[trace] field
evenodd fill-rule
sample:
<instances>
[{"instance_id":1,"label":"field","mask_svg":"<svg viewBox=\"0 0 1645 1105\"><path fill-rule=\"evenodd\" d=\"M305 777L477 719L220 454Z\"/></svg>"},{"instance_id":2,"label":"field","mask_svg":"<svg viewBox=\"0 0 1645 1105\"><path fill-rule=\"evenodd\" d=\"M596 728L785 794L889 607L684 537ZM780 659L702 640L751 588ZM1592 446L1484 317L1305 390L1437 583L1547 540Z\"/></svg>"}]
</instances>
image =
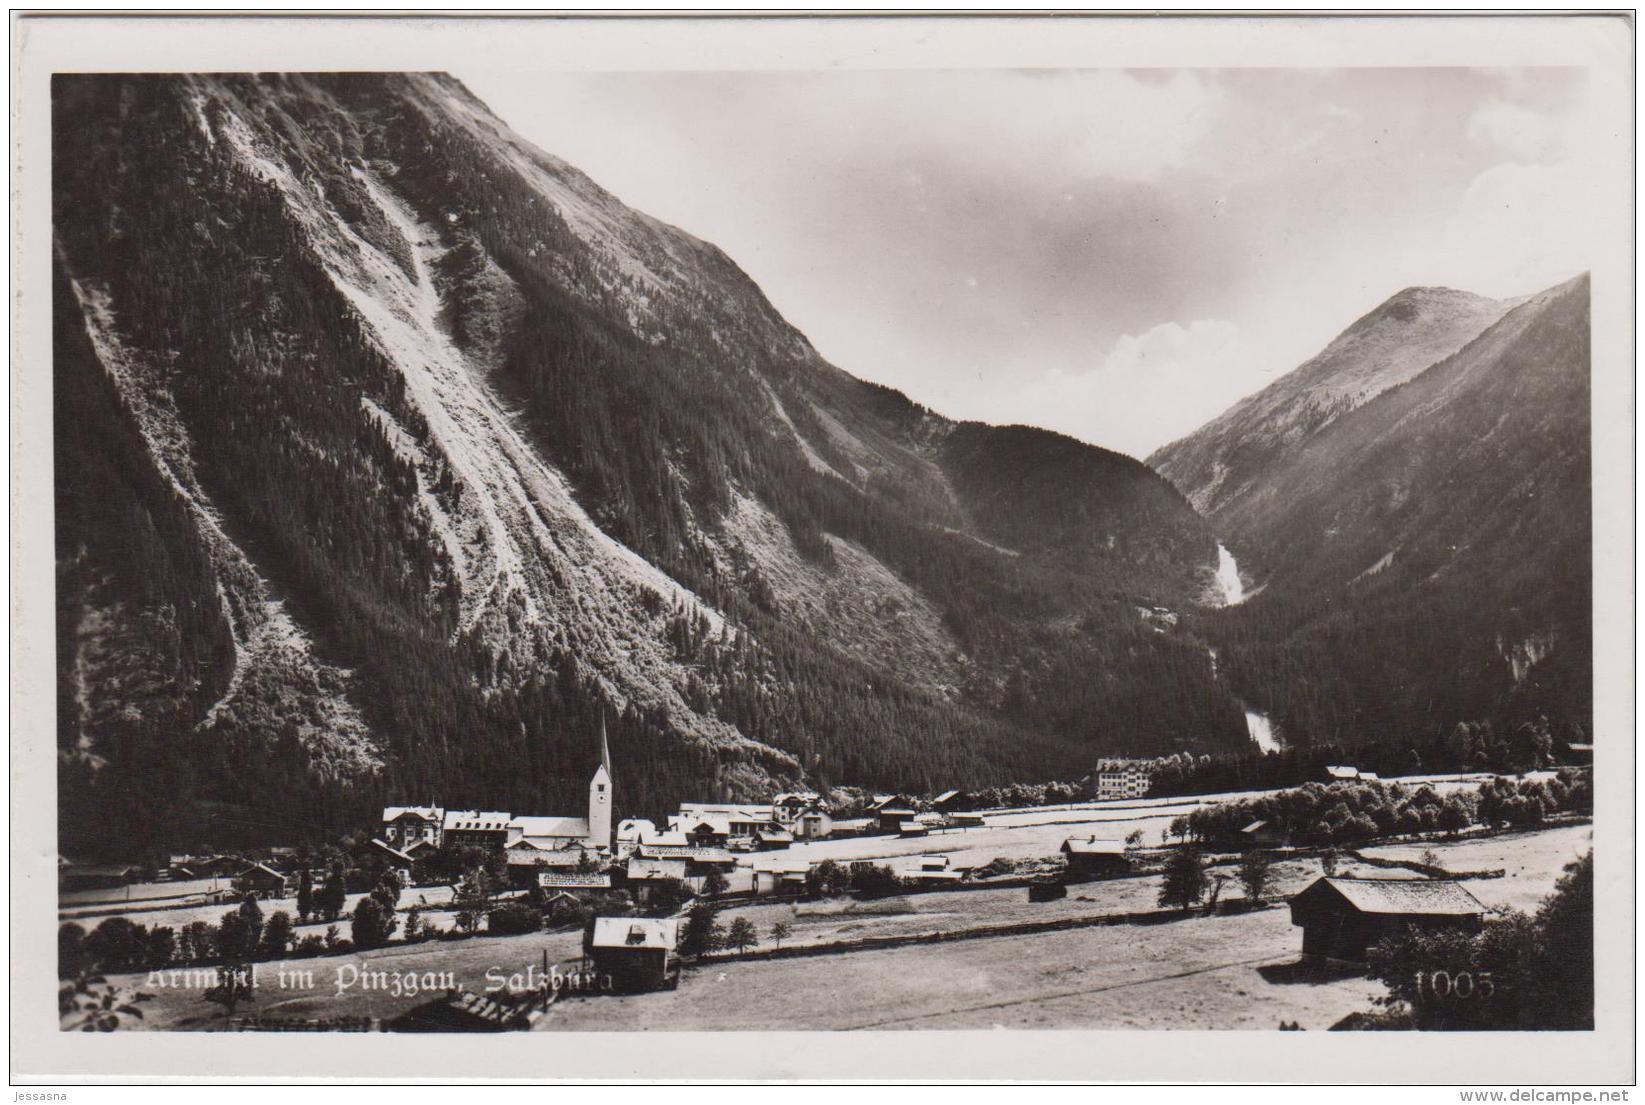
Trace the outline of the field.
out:
<instances>
[{"instance_id":1,"label":"field","mask_svg":"<svg viewBox=\"0 0 1645 1105\"><path fill-rule=\"evenodd\" d=\"M1271 792L1258 791L1197 796L1080 803L1048 807L986 812L986 828L940 831L925 837L862 836L797 843L779 853L743 858L756 867L776 860L801 859L811 862L869 860L888 864L900 873L917 867L920 855L947 854L953 866L977 867L994 858L1033 859L1056 854L1064 840L1074 836L1122 839L1140 829L1144 846L1162 845L1171 820L1198 808L1229 800L1252 799ZM1427 783L1441 792L1460 786L1474 786L1488 775L1435 775L1386 780L1414 786Z\"/></svg>"},{"instance_id":2,"label":"field","mask_svg":"<svg viewBox=\"0 0 1645 1105\"><path fill-rule=\"evenodd\" d=\"M1562 868L1592 848L1592 825L1578 825L1525 833L1511 833L1471 840L1374 846L1361 849L1364 855L1390 859L1417 860L1424 851L1431 850L1447 870L1505 870L1504 878L1471 880L1465 884L1487 907L1516 909L1532 913L1551 889Z\"/></svg>"},{"instance_id":3,"label":"field","mask_svg":"<svg viewBox=\"0 0 1645 1105\"><path fill-rule=\"evenodd\" d=\"M565 998L537 1026L542 1030L655 1029L659 1030L1037 1027L1273 1029L1283 1019L1323 1029L1350 1012L1367 1009L1380 987L1354 975L1321 976L1295 968L1301 938L1284 907L1225 916L1176 918L787 958L718 961L687 970L678 991L623 997ZM1156 909L1158 878L1150 876L1073 885L1066 900L1032 905L1022 888L940 892L866 902L762 903L725 910L722 923L743 915L753 922L765 947L775 921L787 920L794 932L784 945L843 943L869 936L920 936L1030 921L1077 920ZM274 963L261 966L259 1000L240 1012L289 1017L391 1017L427 998L357 984L339 993L336 982L360 969L415 973L450 972L456 986L483 992L489 969L505 975L543 964L569 964L580 951L577 932L392 946L363 953L284 961L285 969L313 971L313 978L280 987ZM1564 864L1592 844L1587 825L1439 844L1369 848L1367 854L1414 860L1429 846L1449 869L1507 869L1507 877L1466 883L1485 904L1531 908L1550 891ZM224 1028L227 1018L196 989L158 987L141 974L113 978L122 989L156 993L143 1028L199 1029ZM1321 872L1316 859L1276 863L1273 898L1293 894ZM1348 863L1338 873L1363 877L1406 877L1407 873ZM1238 898L1238 881L1228 881L1222 899Z\"/></svg>"},{"instance_id":4,"label":"field","mask_svg":"<svg viewBox=\"0 0 1645 1105\"><path fill-rule=\"evenodd\" d=\"M567 999L538 1026L544 1030L1015 1028L1276 1028L1282 1018L1322 1029L1351 1012L1367 1008L1380 986L1355 976L1303 981L1284 969L1297 955L1298 937L1284 908L1228 917L1197 917L1146 926L1115 926L803 958L723 963L687 971L677 991L633 996Z\"/></svg>"},{"instance_id":5,"label":"field","mask_svg":"<svg viewBox=\"0 0 1645 1105\"><path fill-rule=\"evenodd\" d=\"M128 903L109 904L107 897L112 891L95 891L103 897L95 904L63 902L59 909L59 921L75 921L90 930L106 916L121 915L149 927L168 926L178 929L194 921L216 924L239 903L232 899L205 904L197 891L180 901L137 895ZM416 907L424 910L424 918L431 928L450 928L452 916L449 907L453 893L450 886L419 886L402 891L398 904L401 911ZM296 899L263 899L259 904L265 917L282 910L296 919ZM341 932L346 934L349 915L366 893L347 894L343 915L337 923ZM300 936L324 932L328 922L312 921L297 926ZM141 884L130 889L140 892L153 887L176 886L189 884ZM226 888L231 880L221 880L220 886Z\"/></svg>"}]
</instances>

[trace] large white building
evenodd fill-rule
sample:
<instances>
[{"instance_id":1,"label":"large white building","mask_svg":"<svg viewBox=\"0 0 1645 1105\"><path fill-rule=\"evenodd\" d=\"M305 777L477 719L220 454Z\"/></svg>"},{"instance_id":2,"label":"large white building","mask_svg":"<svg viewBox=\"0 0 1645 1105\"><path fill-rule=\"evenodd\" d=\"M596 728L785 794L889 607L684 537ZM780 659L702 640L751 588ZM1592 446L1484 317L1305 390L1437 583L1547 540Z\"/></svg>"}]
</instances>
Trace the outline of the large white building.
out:
<instances>
[{"instance_id":1,"label":"large white building","mask_svg":"<svg viewBox=\"0 0 1645 1105\"><path fill-rule=\"evenodd\" d=\"M1099 762L1089 777L1090 795L1095 801L1145 797L1151 788L1153 772L1153 761L1138 759L1106 759Z\"/></svg>"}]
</instances>

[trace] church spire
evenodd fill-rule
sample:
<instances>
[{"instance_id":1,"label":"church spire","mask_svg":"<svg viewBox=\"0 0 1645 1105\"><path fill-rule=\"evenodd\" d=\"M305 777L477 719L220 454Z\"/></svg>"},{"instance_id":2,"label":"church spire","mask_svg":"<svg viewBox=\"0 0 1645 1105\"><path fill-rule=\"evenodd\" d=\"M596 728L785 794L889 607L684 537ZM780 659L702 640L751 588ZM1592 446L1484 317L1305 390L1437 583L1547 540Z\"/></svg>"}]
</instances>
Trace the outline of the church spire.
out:
<instances>
[{"instance_id":1,"label":"church spire","mask_svg":"<svg viewBox=\"0 0 1645 1105\"><path fill-rule=\"evenodd\" d=\"M609 778L611 775L611 763L606 730L605 709L602 703L600 714L601 760L601 765Z\"/></svg>"}]
</instances>

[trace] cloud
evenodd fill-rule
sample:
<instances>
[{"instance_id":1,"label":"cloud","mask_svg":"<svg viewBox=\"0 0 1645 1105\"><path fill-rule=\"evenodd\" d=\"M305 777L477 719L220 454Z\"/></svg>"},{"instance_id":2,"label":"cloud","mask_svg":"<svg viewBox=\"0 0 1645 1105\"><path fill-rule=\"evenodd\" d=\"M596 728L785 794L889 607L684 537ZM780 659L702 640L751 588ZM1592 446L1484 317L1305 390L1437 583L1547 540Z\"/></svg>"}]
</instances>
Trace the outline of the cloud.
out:
<instances>
[{"instance_id":1,"label":"cloud","mask_svg":"<svg viewBox=\"0 0 1645 1105\"><path fill-rule=\"evenodd\" d=\"M763 92L761 130L789 134L799 117L812 141L880 154L894 152L911 161L949 168L982 164L1046 177L1146 182L1190 163L1195 146L1214 129L1225 97L1203 74L1185 71L1146 77L1121 70L967 71L859 74L849 81L829 80L823 96L816 77L775 76Z\"/></svg>"},{"instance_id":2,"label":"cloud","mask_svg":"<svg viewBox=\"0 0 1645 1105\"><path fill-rule=\"evenodd\" d=\"M998 397L990 422L1024 421L1056 430L1140 458L1162 443L1184 435L1223 411L1249 389L1252 357L1241 341L1239 328L1233 322L1206 319L1187 322L1167 321L1136 335L1125 334L1116 341L1096 367L1080 371L1054 369Z\"/></svg>"},{"instance_id":3,"label":"cloud","mask_svg":"<svg viewBox=\"0 0 1645 1105\"><path fill-rule=\"evenodd\" d=\"M1480 106L1469 118L1466 134L1469 139L1498 147L1519 161L1540 162L1554 159L1564 151L1563 130L1550 115L1502 100L1494 100Z\"/></svg>"}]
</instances>

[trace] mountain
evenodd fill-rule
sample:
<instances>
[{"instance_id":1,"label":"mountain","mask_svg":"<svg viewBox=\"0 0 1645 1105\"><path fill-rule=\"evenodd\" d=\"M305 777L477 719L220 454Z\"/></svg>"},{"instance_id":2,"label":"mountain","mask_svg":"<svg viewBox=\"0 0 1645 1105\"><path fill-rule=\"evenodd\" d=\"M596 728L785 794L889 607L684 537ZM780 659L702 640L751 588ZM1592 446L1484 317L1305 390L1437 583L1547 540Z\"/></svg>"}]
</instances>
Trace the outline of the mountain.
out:
<instances>
[{"instance_id":1,"label":"mountain","mask_svg":"<svg viewBox=\"0 0 1645 1105\"><path fill-rule=\"evenodd\" d=\"M1302 445L1346 414L1385 391L1407 381L1468 343L1505 314L1514 304L1447 288L1415 287L1401 291L1350 326L1314 358L1257 393L1251 395L1193 433L1156 451L1147 461L1187 495L1201 513L1213 519L1237 515L1251 496L1267 493L1274 470L1293 461Z\"/></svg>"},{"instance_id":2,"label":"mountain","mask_svg":"<svg viewBox=\"0 0 1645 1105\"><path fill-rule=\"evenodd\" d=\"M620 812L655 815L683 797L749 797L792 782L924 789L1081 774L1098 753L1236 749L1247 741L1240 708L1175 622L1207 593L1218 556L1212 531L1168 481L1137 461L1040 430L956 423L826 363L721 250L628 208L577 170L518 138L458 83L439 74L69 77L53 80L54 334L61 838L65 851L91 853L322 837L358 825L385 799L547 811L577 801L608 717Z\"/></svg>"},{"instance_id":3,"label":"mountain","mask_svg":"<svg viewBox=\"0 0 1645 1105\"><path fill-rule=\"evenodd\" d=\"M1217 430L1256 417L1249 402L1163 454L1185 488L1198 487L1221 534L1262 588L1247 603L1218 612L1204 632L1217 640L1228 680L1295 740L1348 743L1443 738L1461 722L1511 726L1544 718L1568 740L1592 732L1591 611L1592 595L1589 280L1586 275L1520 301L1460 348L1398 381L1305 433L1297 433L1299 410L1323 410L1344 391L1341 377L1320 375L1329 351L1262 394L1289 396L1269 406L1275 423L1245 421L1245 432L1268 452L1263 464L1246 468L1227 494L1190 476L1189 458L1219 440L1231 473L1243 452ZM1330 347L1344 350L1385 328L1386 304ZM1446 299L1488 314L1497 308L1447 294ZM1420 350L1435 348L1434 331L1418 333Z\"/></svg>"}]
</instances>

